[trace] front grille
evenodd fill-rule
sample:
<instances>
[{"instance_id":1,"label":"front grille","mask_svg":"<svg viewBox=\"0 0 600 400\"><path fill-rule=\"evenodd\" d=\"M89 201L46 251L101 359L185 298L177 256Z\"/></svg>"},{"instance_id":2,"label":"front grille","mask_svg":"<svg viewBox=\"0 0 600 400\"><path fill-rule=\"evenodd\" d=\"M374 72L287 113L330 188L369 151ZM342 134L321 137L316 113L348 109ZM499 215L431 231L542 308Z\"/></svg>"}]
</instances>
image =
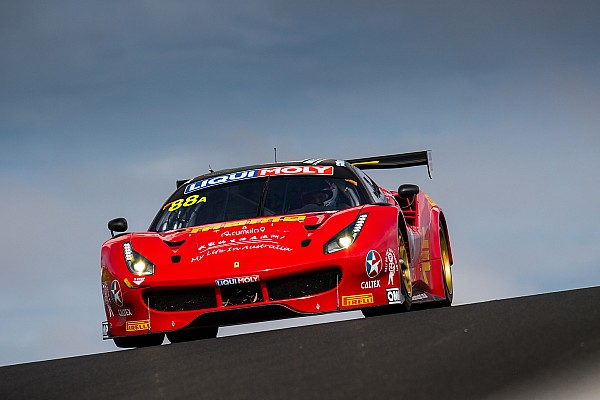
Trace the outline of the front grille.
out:
<instances>
[{"instance_id":1,"label":"front grille","mask_svg":"<svg viewBox=\"0 0 600 400\"><path fill-rule=\"evenodd\" d=\"M185 311L215 308L217 305L214 288L205 288L180 289L176 290L153 291L144 293L143 297L145 302L149 308L159 311Z\"/></svg>"},{"instance_id":2,"label":"front grille","mask_svg":"<svg viewBox=\"0 0 600 400\"><path fill-rule=\"evenodd\" d=\"M342 278L342 271L336 268L264 281L269 295L269 301L285 300L319 294L335 288L340 282ZM199 310L216 308L222 305L217 303L217 299L214 286L195 288L168 290L148 290L143 295L144 302L150 309L167 312ZM235 306L265 302L262 292L260 282L253 282L249 283L219 286L223 307Z\"/></svg>"},{"instance_id":3,"label":"front grille","mask_svg":"<svg viewBox=\"0 0 600 400\"><path fill-rule=\"evenodd\" d=\"M259 282L254 282L252 283L239 284L223 286L220 288L221 292L223 307L255 303L263 301L261 287Z\"/></svg>"},{"instance_id":4,"label":"front grille","mask_svg":"<svg viewBox=\"0 0 600 400\"><path fill-rule=\"evenodd\" d=\"M340 282L342 277L341 270L335 268L306 274L280 278L271 280L266 282L270 301L296 298L323 293L336 287Z\"/></svg>"}]
</instances>

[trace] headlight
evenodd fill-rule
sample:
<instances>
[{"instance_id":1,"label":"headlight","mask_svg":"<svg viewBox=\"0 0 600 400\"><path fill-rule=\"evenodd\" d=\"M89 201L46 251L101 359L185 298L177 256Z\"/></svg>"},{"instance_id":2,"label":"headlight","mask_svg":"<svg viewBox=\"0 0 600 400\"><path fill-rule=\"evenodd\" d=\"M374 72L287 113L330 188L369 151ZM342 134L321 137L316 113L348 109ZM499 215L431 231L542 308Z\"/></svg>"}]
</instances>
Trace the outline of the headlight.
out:
<instances>
[{"instance_id":1,"label":"headlight","mask_svg":"<svg viewBox=\"0 0 600 400\"><path fill-rule=\"evenodd\" d=\"M123 245L123 252L126 264L130 272L136 275L142 276L154 274L154 264L132 248L131 242L125 242Z\"/></svg>"},{"instance_id":2,"label":"headlight","mask_svg":"<svg viewBox=\"0 0 600 400\"><path fill-rule=\"evenodd\" d=\"M324 252L327 254L331 253L348 248L355 241L363 226L367 217L368 213L361 213L353 223L349 225L327 242L324 246Z\"/></svg>"}]
</instances>

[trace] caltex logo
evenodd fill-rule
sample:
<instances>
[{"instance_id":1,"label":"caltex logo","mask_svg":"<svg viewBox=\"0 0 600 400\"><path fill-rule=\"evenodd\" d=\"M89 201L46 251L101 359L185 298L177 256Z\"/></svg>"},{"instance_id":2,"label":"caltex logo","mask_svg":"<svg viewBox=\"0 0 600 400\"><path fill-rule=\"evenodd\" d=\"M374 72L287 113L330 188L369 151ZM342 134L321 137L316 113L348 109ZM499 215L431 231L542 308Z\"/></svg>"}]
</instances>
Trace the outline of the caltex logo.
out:
<instances>
[{"instance_id":1,"label":"caltex logo","mask_svg":"<svg viewBox=\"0 0 600 400\"><path fill-rule=\"evenodd\" d=\"M375 278L381 272L382 262L382 258L380 254L375 250L370 250L366 257L366 273L369 278Z\"/></svg>"}]
</instances>

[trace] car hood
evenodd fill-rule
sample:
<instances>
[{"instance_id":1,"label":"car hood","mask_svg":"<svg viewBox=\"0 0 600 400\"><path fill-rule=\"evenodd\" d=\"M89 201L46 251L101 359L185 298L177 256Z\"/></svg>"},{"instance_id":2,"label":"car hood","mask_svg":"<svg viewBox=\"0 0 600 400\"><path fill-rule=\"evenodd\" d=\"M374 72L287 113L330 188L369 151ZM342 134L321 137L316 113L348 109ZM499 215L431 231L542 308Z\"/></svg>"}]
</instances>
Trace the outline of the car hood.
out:
<instances>
[{"instance_id":1,"label":"car hood","mask_svg":"<svg viewBox=\"0 0 600 400\"><path fill-rule=\"evenodd\" d=\"M132 247L156 265L156 279L168 279L213 278L239 274L254 273L259 270L268 275L277 276L279 270L292 267L299 267L313 263L324 256L322 244L355 220L361 207L351 209L334 212L327 212L248 219L201 226L163 233L134 233L131 237Z\"/></svg>"}]
</instances>

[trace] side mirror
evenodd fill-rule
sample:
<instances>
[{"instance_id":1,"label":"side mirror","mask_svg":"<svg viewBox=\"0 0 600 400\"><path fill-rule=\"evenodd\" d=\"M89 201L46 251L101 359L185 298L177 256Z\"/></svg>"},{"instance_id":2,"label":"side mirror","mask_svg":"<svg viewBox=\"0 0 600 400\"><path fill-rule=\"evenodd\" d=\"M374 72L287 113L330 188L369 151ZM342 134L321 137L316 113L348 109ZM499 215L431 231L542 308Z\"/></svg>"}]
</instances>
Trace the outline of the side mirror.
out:
<instances>
[{"instance_id":1,"label":"side mirror","mask_svg":"<svg viewBox=\"0 0 600 400\"><path fill-rule=\"evenodd\" d=\"M412 197L419 193L420 189L419 190L419 186L412 184L404 184L398 187L398 195L402 198L407 199Z\"/></svg>"},{"instance_id":2,"label":"side mirror","mask_svg":"<svg viewBox=\"0 0 600 400\"><path fill-rule=\"evenodd\" d=\"M110 220L108 223L108 228L111 232L111 236L114 237L114 232L124 232L127 230L128 226L127 220L124 218L117 218Z\"/></svg>"}]
</instances>

